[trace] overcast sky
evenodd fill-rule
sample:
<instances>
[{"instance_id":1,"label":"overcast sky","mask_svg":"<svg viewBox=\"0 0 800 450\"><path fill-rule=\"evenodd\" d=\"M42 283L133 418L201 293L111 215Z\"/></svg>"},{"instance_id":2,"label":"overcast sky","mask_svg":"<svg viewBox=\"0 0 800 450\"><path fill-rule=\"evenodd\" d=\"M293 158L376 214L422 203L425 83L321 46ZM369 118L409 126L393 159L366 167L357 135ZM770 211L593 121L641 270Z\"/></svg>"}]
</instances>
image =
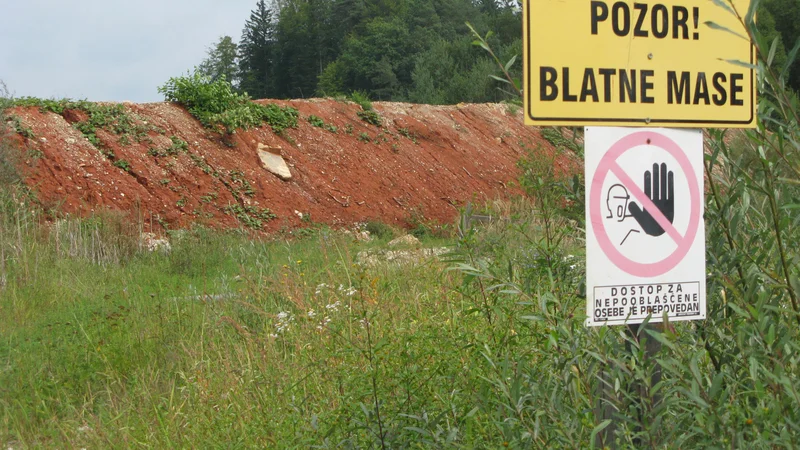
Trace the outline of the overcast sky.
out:
<instances>
[{"instance_id":1,"label":"overcast sky","mask_svg":"<svg viewBox=\"0 0 800 450\"><path fill-rule=\"evenodd\" d=\"M122 101L147 102L164 100L156 89L171 77L184 74L202 61L209 47L224 35L229 35L238 43L242 28L257 0L137 0L131 1L109 0L0 0L0 77L14 97L29 96L57 98L87 99L91 101Z\"/></svg>"}]
</instances>

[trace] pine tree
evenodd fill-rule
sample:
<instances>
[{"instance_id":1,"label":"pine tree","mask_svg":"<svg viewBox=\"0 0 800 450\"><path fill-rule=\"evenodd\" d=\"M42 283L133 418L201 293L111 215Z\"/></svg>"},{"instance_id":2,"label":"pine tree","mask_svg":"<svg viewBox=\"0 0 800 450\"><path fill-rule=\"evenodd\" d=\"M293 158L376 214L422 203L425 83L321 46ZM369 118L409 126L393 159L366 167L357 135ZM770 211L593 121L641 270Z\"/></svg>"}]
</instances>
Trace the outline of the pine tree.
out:
<instances>
[{"instance_id":1,"label":"pine tree","mask_svg":"<svg viewBox=\"0 0 800 450\"><path fill-rule=\"evenodd\" d=\"M272 11L268 9L264 0L259 0L255 10L251 11L250 17L245 24L239 46L240 55L239 62L239 69L240 89L254 98L266 98L274 95L275 91L273 79L276 43L275 38L275 25Z\"/></svg>"}]
</instances>

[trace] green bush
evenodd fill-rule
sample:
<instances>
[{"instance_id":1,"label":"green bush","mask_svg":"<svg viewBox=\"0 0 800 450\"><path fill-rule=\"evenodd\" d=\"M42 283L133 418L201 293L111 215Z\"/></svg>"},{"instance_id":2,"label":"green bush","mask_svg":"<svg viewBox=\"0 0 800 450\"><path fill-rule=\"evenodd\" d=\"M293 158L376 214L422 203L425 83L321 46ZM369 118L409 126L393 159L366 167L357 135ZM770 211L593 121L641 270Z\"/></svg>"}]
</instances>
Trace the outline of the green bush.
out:
<instances>
[{"instance_id":1,"label":"green bush","mask_svg":"<svg viewBox=\"0 0 800 450\"><path fill-rule=\"evenodd\" d=\"M229 82L224 79L213 80L203 75L196 73L188 76L170 78L167 83L158 88L167 101L178 102L185 106L192 115L200 121L203 126L215 129L223 128L227 133L232 134L238 129L247 129L267 123L275 133L281 133L288 128L297 127L298 111L291 107L283 107L273 104L263 105L252 102L248 95L234 92Z\"/></svg>"},{"instance_id":2,"label":"green bush","mask_svg":"<svg viewBox=\"0 0 800 450\"><path fill-rule=\"evenodd\" d=\"M359 105L364 111L368 111L372 110L372 105L371 101L366 93L362 91L353 91L350 96L350 100Z\"/></svg>"},{"instance_id":3,"label":"green bush","mask_svg":"<svg viewBox=\"0 0 800 450\"><path fill-rule=\"evenodd\" d=\"M364 229L377 239L390 239L395 237L397 233L395 231L391 226L383 222L377 221L368 221Z\"/></svg>"}]
</instances>

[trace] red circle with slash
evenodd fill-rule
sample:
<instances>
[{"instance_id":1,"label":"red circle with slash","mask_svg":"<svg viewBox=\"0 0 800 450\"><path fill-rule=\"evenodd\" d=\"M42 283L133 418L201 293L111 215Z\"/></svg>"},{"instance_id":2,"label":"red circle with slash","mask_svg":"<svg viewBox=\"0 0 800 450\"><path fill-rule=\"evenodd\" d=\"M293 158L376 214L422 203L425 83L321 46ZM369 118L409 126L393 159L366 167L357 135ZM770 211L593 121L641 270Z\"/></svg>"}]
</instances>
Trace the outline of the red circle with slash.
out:
<instances>
[{"instance_id":1,"label":"red circle with slash","mask_svg":"<svg viewBox=\"0 0 800 450\"><path fill-rule=\"evenodd\" d=\"M665 274L679 264L690 250L699 228L701 201L700 189L697 182L692 165L682 149L670 138L662 134L651 131L640 131L625 136L612 145L600 161L593 177L590 194L590 218L595 236L602 251L618 268L631 275L641 277L653 277ZM676 249L669 255L660 261L649 263L636 262L622 254L612 242L604 226L602 212L602 191L605 180L609 173L613 173L631 194L650 214L665 231L665 235L672 239L677 245ZM690 216L686 233L682 235L618 164L619 157L628 151L645 143L656 146L666 151L675 158L682 170L688 183L690 202Z\"/></svg>"}]
</instances>

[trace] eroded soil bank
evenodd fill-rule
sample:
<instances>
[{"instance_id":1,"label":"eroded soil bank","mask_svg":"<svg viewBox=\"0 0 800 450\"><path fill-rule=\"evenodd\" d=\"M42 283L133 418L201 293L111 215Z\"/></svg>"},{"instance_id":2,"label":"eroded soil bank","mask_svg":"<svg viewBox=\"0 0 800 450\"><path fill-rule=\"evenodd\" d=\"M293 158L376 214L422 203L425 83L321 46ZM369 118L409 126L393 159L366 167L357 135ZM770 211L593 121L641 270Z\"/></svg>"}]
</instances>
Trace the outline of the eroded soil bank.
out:
<instances>
[{"instance_id":1,"label":"eroded soil bank","mask_svg":"<svg viewBox=\"0 0 800 450\"><path fill-rule=\"evenodd\" d=\"M85 216L104 207L127 212L148 231L158 232L199 223L213 227L248 227L266 232L305 226L312 221L341 227L371 220L407 227L417 218L440 223L451 222L464 202L507 198L521 192L512 186L519 174L516 164L529 148L548 158L554 149L537 128L524 126L521 111L497 104L475 104L439 106L375 102L374 107L384 121L381 127L362 121L356 113L362 109L357 104L322 99L273 102L299 110L298 126L277 135L268 126L238 132L229 139L202 127L182 106L168 103L123 104L124 110L135 122L134 130L120 133L98 127L93 143L75 125L87 120L84 111L42 112L38 107L16 107L8 112L26 132L17 136L24 151L26 182L43 205L69 215ZM259 149L281 155L292 175L285 181L266 169L259 156ZM574 173L581 169L580 161L565 155L556 160L558 170ZM312 124L308 119L312 114L323 121Z\"/></svg>"}]
</instances>

